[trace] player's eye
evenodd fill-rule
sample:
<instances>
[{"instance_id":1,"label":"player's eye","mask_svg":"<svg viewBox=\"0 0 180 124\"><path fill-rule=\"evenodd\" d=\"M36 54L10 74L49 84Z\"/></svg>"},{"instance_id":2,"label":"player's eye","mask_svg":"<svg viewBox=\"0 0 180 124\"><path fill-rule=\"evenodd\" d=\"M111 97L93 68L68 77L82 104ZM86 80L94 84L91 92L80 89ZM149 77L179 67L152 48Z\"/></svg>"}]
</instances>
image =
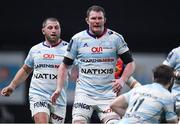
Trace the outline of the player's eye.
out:
<instances>
[{"instance_id":1,"label":"player's eye","mask_svg":"<svg viewBox=\"0 0 180 124\"><path fill-rule=\"evenodd\" d=\"M52 26L48 26L48 27L46 28L50 30L54 28Z\"/></svg>"},{"instance_id":2,"label":"player's eye","mask_svg":"<svg viewBox=\"0 0 180 124\"><path fill-rule=\"evenodd\" d=\"M55 26L55 28L57 31L60 27L59 26Z\"/></svg>"}]
</instances>

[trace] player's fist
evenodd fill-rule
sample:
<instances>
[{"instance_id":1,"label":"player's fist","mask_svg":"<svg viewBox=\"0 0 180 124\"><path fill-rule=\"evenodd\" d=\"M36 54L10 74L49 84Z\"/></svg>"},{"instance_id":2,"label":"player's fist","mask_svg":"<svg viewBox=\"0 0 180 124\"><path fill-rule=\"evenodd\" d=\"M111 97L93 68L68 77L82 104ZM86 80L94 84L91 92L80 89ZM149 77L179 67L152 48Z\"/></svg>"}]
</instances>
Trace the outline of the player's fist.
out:
<instances>
[{"instance_id":1,"label":"player's fist","mask_svg":"<svg viewBox=\"0 0 180 124\"><path fill-rule=\"evenodd\" d=\"M60 94L60 92L61 91L57 90L52 94L51 99L51 101L54 106L56 103L56 101Z\"/></svg>"},{"instance_id":2,"label":"player's fist","mask_svg":"<svg viewBox=\"0 0 180 124\"><path fill-rule=\"evenodd\" d=\"M10 96L12 93L14 89L13 87L9 86L6 87L1 90L1 95L4 96Z\"/></svg>"},{"instance_id":3,"label":"player's fist","mask_svg":"<svg viewBox=\"0 0 180 124\"><path fill-rule=\"evenodd\" d=\"M125 80L124 82L121 78L119 79L114 79L112 80L112 84L113 92L116 93L120 92L120 91L124 85L125 84Z\"/></svg>"}]
</instances>

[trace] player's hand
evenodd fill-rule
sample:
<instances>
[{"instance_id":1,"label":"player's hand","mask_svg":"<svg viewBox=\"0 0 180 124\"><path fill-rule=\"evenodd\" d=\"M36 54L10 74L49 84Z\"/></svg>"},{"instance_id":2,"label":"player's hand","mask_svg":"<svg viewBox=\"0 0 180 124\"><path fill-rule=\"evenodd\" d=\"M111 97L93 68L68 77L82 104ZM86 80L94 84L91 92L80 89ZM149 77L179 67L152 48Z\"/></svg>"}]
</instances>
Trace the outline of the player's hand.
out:
<instances>
[{"instance_id":1,"label":"player's hand","mask_svg":"<svg viewBox=\"0 0 180 124\"><path fill-rule=\"evenodd\" d=\"M60 92L61 91L57 90L52 94L51 99L51 101L54 106L56 103L56 101L60 94Z\"/></svg>"},{"instance_id":2,"label":"player's hand","mask_svg":"<svg viewBox=\"0 0 180 124\"><path fill-rule=\"evenodd\" d=\"M4 88L1 90L1 95L4 96L10 96L12 93L14 89L12 86L8 86Z\"/></svg>"},{"instance_id":3,"label":"player's hand","mask_svg":"<svg viewBox=\"0 0 180 124\"><path fill-rule=\"evenodd\" d=\"M121 92L120 91L124 85L125 82L120 78L121 79L114 79L112 80L113 84L112 83L113 91L115 93Z\"/></svg>"}]
</instances>

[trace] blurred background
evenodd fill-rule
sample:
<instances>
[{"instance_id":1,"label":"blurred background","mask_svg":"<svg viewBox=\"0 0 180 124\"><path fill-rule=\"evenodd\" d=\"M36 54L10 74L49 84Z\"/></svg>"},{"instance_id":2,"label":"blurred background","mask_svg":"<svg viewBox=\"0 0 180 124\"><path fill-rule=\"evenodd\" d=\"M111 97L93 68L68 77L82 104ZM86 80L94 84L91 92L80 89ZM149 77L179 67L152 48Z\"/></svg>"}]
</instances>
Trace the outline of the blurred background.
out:
<instances>
[{"instance_id":1,"label":"blurred background","mask_svg":"<svg viewBox=\"0 0 180 124\"><path fill-rule=\"evenodd\" d=\"M43 20L48 17L57 17L61 23L62 31L61 38L67 41L76 33L87 28L87 25L85 21L86 13L87 8L95 4L105 8L107 20L106 26L111 29L123 35L124 38L132 52L137 65L134 75L139 81L145 84L151 81L151 71L154 66L161 63L165 58L171 49L179 46L180 28L180 0L113 0L115 1L105 0L42 0L6 0L1 3L0 12L0 55L0 90L8 84L17 71L22 65L29 50L32 46L44 40L44 38L41 32L41 25ZM28 90L30 78L17 89L10 98L0 97L0 122L25 123L31 123L32 121L29 108L28 97ZM68 91L68 101L66 122L71 122L71 111L73 99L75 83L70 83ZM99 122L95 115L92 119L92 122Z\"/></svg>"}]
</instances>

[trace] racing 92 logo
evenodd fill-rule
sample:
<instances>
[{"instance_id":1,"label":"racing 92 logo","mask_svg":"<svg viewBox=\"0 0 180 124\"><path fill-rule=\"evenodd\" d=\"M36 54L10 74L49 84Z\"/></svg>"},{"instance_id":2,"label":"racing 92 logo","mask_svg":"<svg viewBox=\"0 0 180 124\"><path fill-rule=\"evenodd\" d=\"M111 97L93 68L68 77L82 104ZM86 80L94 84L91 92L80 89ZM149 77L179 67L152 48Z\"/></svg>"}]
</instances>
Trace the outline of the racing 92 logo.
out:
<instances>
[{"instance_id":1,"label":"racing 92 logo","mask_svg":"<svg viewBox=\"0 0 180 124\"><path fill-rule=\"evenodd\" d=\"M43 59L54 59L55 57L55 55L53 54L43 54Z\"/></svg>"},{"instance_id":2,"label":"racing 92 logo","mask_svg":"<svg viewBox=\"0 0 180 124\"><path fill-rule=\"evenodd\" d=\"M103 48L101 47L92 47L91 50L93 53L99 53L103 51Z\"/></svg>"}]
</instances>

